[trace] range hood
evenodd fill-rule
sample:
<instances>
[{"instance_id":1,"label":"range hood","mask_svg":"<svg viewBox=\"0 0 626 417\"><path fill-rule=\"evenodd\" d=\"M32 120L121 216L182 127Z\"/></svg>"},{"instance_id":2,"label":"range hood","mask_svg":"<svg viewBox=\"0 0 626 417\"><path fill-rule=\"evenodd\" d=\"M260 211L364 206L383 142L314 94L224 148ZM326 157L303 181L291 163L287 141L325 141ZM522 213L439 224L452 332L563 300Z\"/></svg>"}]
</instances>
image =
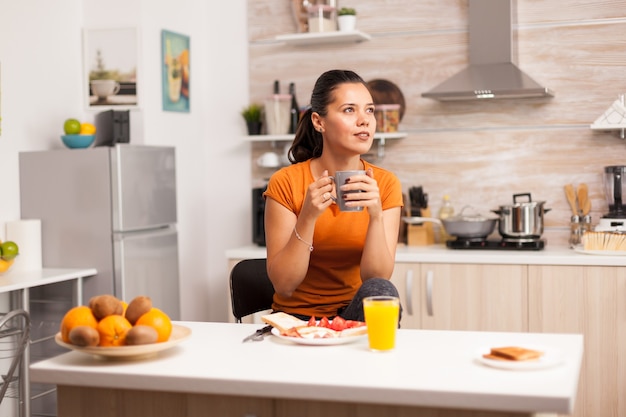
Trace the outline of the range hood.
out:
<instances>
[{"instance_id":1,"label":"range hood","mask_svg":"<svg viewBox=\"0 0 626 417\"><path fill-rule=\"evenodd\" d=\"M469 66L431 90L421 95L424 97L444 101L454 101L484 99L553 97L554 93L547 88L542 86L518 68L513 59L516 54L516 43L513 39L512 25L514 18L514 0L469 0Z\"/></svg>"}]
</instances>

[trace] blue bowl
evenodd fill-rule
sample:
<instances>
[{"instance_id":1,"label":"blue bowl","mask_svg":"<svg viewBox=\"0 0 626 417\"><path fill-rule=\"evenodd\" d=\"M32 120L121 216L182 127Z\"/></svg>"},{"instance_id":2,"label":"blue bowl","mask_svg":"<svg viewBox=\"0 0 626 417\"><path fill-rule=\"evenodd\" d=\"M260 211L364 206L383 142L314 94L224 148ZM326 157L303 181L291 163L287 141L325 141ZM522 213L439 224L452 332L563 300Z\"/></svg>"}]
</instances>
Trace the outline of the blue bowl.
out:
<instances>
[{"instance_id":1,"label":"blue bowl","mask_svg":"<svg viewBox=\"0 0 626 417\"><path fill-rule=\"evenodd\" d=\"M92 145L95 139L95 134L86 135L76 134L72 134L70 135L62 135L61 138L64 144L69 148L86 148Z\"/></svg>"}]
</instances>

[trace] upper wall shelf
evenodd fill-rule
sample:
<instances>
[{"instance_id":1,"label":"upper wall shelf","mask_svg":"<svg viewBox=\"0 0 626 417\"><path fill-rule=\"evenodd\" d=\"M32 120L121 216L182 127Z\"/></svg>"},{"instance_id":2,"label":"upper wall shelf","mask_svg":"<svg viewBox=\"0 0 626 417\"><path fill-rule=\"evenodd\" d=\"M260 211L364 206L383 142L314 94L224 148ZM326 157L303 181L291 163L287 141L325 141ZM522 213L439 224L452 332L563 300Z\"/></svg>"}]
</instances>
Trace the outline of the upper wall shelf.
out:
<instances>
[{"instance_id":1,"label":"upper wall shelf","mask_svg":"<svg viewBox=\"0 0 626 417\"><path fill-rule=\"evenodd\" d=\"M283 141L292 141L294 137L292 134L288 134L284 135L250 135L246 136L247 140L251 142L260 142ZM390 139L399 139L404 138L409 134L402 132L394 132L392 133L375 133L374 138L380 140L384 143L385 140Z\"/></svg>"},{"instance_id":2,"label":"upper wall shelf","mask_svg":"<svg viewBox=\"0 0 626 417\"><path fill-rule=\"evenodd\" d=\"M348 32L344 31L320 32L310 32L275 36L275 40L283 42L287 44L299 46L304 45L314 45L336 43L360 42L370 40L371 36L365 33L356 30Z\"/></svg>"}]
</instances>

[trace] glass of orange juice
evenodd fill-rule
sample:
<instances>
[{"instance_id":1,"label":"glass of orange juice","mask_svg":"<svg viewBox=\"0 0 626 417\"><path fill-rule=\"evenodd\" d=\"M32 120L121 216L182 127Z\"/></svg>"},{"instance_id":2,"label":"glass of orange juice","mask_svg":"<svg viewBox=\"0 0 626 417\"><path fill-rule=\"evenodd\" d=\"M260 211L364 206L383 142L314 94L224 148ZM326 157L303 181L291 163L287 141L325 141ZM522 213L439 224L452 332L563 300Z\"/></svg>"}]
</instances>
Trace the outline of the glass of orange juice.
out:
<instances>
[{"instance_id":1,"label":"glass of orange juice","mask_svg":"<svg viewBox=\"0 0 626 417\"><path fill-rule=\"evenodd\" d=\"M398 326L399 314L399 301L398 297L390 296L372 296L363 299L363 305L370 350L377 351L387 351L392 350L395 346L396 331Z\"/></svg>"}]
</instances>

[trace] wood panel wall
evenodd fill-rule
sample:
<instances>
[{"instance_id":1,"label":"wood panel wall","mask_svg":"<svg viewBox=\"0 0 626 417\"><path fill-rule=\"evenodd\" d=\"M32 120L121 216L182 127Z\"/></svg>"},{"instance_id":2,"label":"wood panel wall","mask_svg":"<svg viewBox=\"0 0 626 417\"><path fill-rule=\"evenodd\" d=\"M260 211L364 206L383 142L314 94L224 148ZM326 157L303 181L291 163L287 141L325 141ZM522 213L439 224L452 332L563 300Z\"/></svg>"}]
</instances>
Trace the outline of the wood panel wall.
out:
<instances>
[{"instance_id":1,"label":"wood panel wall","mask_svg":"<svg viewBox=\"0 0 626 417\"><path fill-rule=\"evenodd\" d=\"M357 29L372 35L371 41L330 45L290 46L275 41L274 36L298 32L290 0L248 0L250 100L260 101L272 92L273 81L279 79L285 93L289 82L296 82L298 104L307 105L315 79L327 69L342 68L355 70L366 80L381 78L397 83L406 98L406 110L400 129L408 133L407 138L387 142L384 158L374 158L373 162L393 171L400 177L405 191L420 184L429 195L433 213L437 213L443 194L449 194L457 211L469 204L486 213L512 203L512 194L530 192L534 201L546 201L545 237L549 245L566 245L571 213L562 187L568 183L589 185L594 223L608 211L602 183L604 165L626 165L626 142L615 132L592 131L589 127L626 88L626 0L514 0L516 15L514 27L518 65L538 82L556 92L554 98L455 102L438 102L420 96L466 66L468 54L468 0L337 0L340 6L356 7L358 15ZM271 175L272 171L254 166L253 173L256 184ZM252 160L276 144L253 143Z\"/></svg>"}]
</instances>

